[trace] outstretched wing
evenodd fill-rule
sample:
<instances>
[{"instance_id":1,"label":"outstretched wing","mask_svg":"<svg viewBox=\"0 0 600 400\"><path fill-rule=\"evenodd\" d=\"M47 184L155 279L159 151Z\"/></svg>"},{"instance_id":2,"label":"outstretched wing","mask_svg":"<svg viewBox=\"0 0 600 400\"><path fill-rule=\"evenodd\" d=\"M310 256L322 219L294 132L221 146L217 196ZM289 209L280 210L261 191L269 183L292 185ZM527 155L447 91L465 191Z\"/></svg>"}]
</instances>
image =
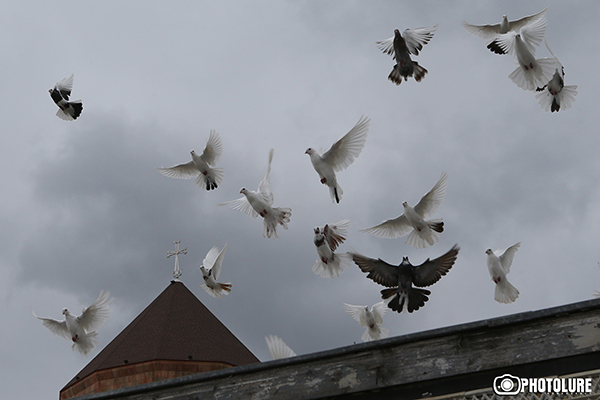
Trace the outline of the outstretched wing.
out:
<instances>
[{"instance_id":1,"label":"outstretched wing","mask_svg":"<svg viewBox=\"0 0 600 400\"><path fill-rule=\"evenodd\" d=\"M505 250L503 254L499 256L500 261L503 268L506 274L510 273L510 268L511 266L516 252L519 248L521 244L520 242L519 242L511 246Z\"/></svg>"},{"instance_id":2,"label":"outstretched wing","mask_svg":"<svg viewBox=\"0 0 600 400\"><path fill-rule=\"evenodd\" d=\"M369 117L362 116L354 127L349 132L336 142L332 146L329 150L322 155L322 159L330 165L336 171L340 171L350 166L359 155L365 144L368 132L370 120Z\"/></svg>"},{"instance_id":3,"label":"outstretched wing","mask_svg":"<svg viewBox=\"0 0 600 400\"><path fill-rule=\"evenodd\" d=\"M388 287L393 287L398 286L398 270L397 266L391 265L380 259L375 260L356 253L351 253L354 262L358 265L362 272L368 273L367 278L371 279L378 284Z\"/></svg>"},{"instance_id":4,"label":"outstretched wing","mask_svg":"<svg viewBox=\"0 0 600 400\"><path fill-rule=\"evenodd\" d=\"M203 264L205 268L209 268L211 270L211 274L215 280L219 277L222 266L224 255L227 245L227 243L220 252L216 245L211 248L203 260Z\"/></svg>"},{"instance_id":5,"label":"outstretched wing","mask_svg":"<svg viewBox=\"0 0 600 400\"><path fill-rule=\"evenodd\" d=\"M222 143L220 139L219 135L215 130L211 130L210 135L205 148L201 157L202 160L209 165L214 165L218 161L222 154Z\"/></svg>"},{"instance_id":6,"label":"outstretched wing","mask_svg":"<svg viewBox=\"0 0 600 400\"><path fill-rule=\"evenodd\" d=\"M438 210L442 203L446 195L447 175L444 171L439 180L431 190L423 196L419 202L414 208L417 213L424 219L426 219L433 215Z\"/></svg>"},{"instance_id":7,"label":"outstretched wing","mask_svg":"<svg viewBox=\"0 0 600 400\"><path fill-rule=\"evenodd\" d=\"M92 305L86 308L84 308L81 315L77 317L77 320L86 332L97 331L104 323L108 318L110 314L110 310L107 305L113 300L109 298L110 292L101 291L99 295Z\"/></svg>"},{"instance_id":8,"label":"outstretched wing","mask_svg":"<svg viewBox=\"0 0 600 400\"><path fill-rule=\"evenodd\" d=\"M408 50L414 55L418 55L423 46L427 44L432 38L436 30L438 25L436 24L435 26L418 28L414 29L406 29L402 34L407 46Z\"/></svg>"},{"instance_id":9,"label":"outstretched wing","mask_svg":"<svg viewBox=\"0 0 600 400\"><path fill-rule=\"evenodd\" d=\"M269 150L268 166L267 171L265 175L261 181L258 188L257 192L265 201L269 205L273 205L274 197L271 191L270 186L270 174L272 159L273 159L274 149Z\"/></svg>"},{"instance_id":10,"label":"outstretched wing","mask_svg":"<svg viewBox=\"0 0 600 400\"><path fill-rule=\"evenodd\" d=\"M180 179L189 179L194 178L198 176L200 172L193 162L194 161L190 161L190 162L183 164L176 165L171 167L162 167L157 170L162 174L169 177Z\"/></svg>"},{"instance_id":11,"label":"outstretched wing","mask_svg":"<svg viewBox=\"0 0 600 400\"><path fill-rule=\"evenodd\" d=\"M365 310L365 306L355 305L344 303L344 308L347 313L363 327L367 327L366 314Z\"/></svg>"},{"instance_id":12,"label":"outstretched wing","mask_svg":"<svg viewBox=\"0 0 600 400\"><path fill-rule=\"evenodd\" d=\"M296 353L288 346L286 344L282 339L274 335L270 335L265 337L266 342L271 355L274 360L278 359L291 357L296 356Z\"/></svg>"},{"instance_id":13,"label":"outstretched wing","mask_svg":"<svg viewBox=\"0 0 600 400\"><path fill-rule=\"evenodd\" d=\"M389 239L402 237L410 233L413 229L408 220L404 214L403 214L398 217L393 219L388 219L373 227L360 230L360 232L371 234L378 237L383 238Z\"/></svg>"},{"instance_id":14,"label":"outstretched wing","mask_svg":"<svg viewBox=\"0 0 600 400\"><path fill-rule=\"evenodd\" d=\"M55 87L59 92L61 95L65 100L69 100L69 97L71 94L73 83L73 78L74 74L71 75L71 76L62 80L55 85Z\"/></svg>"},{"instance_id":15,"label":"outstretched wing","mask_svg":"<svg viewBox=\"0 0 600 400\"><path fill-rule=\"evenodd\" d=\"M45 318L37 316L32 309L32 314L43 322L43 325L49 329L53 333L64 338L69 340L71 339L71 335L68 330L65 321L59 321L49 318Z\"/></svg>"},{"instance_id":16,"label":"outstretched wing","mask_svg":"<svg viewBox=\"0 0 600 400\"><path fill-rule=\"evenodd\" d=\"M339 245L345 241L350 224L350 220L346 219L332 224L325 225L324 230L324 235L327 242L331 250L335 251Z\"/></svg>"},{"instance_id":17,"label":"outstretched wing","mask_svg":"<svg viewBox=\"0 0 600 400\"><path fill-rule=\"evenodd\" d=\"M441 279L442 276L446 275L453 265L457 257L457 255L460 249L458 245L454 245L447 253L433 260L428 259L422 264L418 266L414 266L413 282L416 286L423 287L432 285Z\"/></svg>"}]
</instances>

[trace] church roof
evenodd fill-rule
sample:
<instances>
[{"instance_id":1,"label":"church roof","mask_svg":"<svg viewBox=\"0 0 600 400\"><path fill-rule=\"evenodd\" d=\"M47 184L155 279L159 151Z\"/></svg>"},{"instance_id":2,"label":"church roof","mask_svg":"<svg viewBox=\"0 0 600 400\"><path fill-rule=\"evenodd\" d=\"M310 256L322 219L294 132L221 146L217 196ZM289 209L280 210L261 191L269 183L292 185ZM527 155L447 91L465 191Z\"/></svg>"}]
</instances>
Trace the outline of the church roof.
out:
<instances>
[{"instance_id":1,"label":"church roof","mask_svg":"<svg viewBox=\"0 0 600 400\"><path fill-rule=\"evenodd\" d=\"M134 363L157 360L169 360L219 362L238 366L260 362L190 291L182 282L175 280L111 342L82 370L67 384L63 390L95 372Z\"/></svg>"}]
</instances>

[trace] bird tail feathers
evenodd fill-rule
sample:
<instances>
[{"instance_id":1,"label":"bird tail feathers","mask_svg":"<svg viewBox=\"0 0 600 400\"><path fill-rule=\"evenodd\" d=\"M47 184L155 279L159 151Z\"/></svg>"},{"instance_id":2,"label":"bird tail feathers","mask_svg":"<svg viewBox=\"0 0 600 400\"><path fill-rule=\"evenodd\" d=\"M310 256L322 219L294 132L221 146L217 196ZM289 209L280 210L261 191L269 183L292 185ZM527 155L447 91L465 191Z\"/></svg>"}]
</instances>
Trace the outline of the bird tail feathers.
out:
<instances>
[{"instance_id":1,"label":"bird tail feathers","mask_svg":"<svg viewBox=\"0 0 600 400\"><path fill-rule=\"evenodd\" d=\"M332 199L332 201L336 203L340 203L341 198L343 194L343 190L342 189L339 185L336 184L329 187L330 195Z\"/></svg>"},{"instance_id":2,"label":"bird tail feathers","mask_svg":"<svg viewBox=\"0 0 600 400\"><path fill-rule=\"evenodd\" d=\"M443 232L443 223L441 219L434 220L427 221L428 229L424 229L420 231L414 230L410 233L406 241L409 246L416 248L426 248L433 245L438 242L441 232Z\"/></svg>"},{"instance_id":3,"label":"bird tail feathers","mask_svg":"<svg viewBox=\"0 0 600 400\"><path fill-rule=\"evenodd\" d=\"M214 289L210 287L205 284L200 285L207 293L213 297L217 298L221 298L223 294L224 295L228 295L231 290L232 284L228 282L229 283L216 283L220 286L218 287L220 288Z\"/></svg>"},{"instance_id":4,"label":"bird tail feathers","mask_svg":"<svg viewBox=\"0 0 600 400\"><path fill-rule=\"evenodd\" d=\"M507 304L513 302L517 299L519 295L519 291L511 284L505 278L496 284L495 293L495 300L501 303Z\"/></svg>"},{"instance_id":5,"label":"bird tail feathers","mask_svg":"<svg viewBox=\"0 0 600 400\"><path fill-rule=\"evenodd\" d=\"M77 350L80 354L86 355L93 349L98 342L97 342L96 338L98 334L94 331L85 334L78 338L76 342L74 340L72 347L73 350Z\"/></svg>"},{"instance_id":6,"label":"bird tail feathers","mask_svg":"<svg viewBox=\"0 0 600 400\"><path fill-rule=\"evenodd\" d=\"M200 173L195 181L198 186L208 191L215 189L220 185L224 177L224 168L210 168L207 175Z\"/></svg>"},{"instance_id":7,"label":"bird tail feathers","mask_svg":"<svg viewBox=\"0 0 600 400\"><path fill-rule=\"evenodd\" d=\"M352 264L352 253L347 253L335 254L334 252L333 260L329 261L325 263L319 258L313 266L312 270L315 274L319 275L323 278L332 278L337 277Z\"/></svg>"},{"instance_id":8,"label":"bird tail feathers","mask_svg":"<svg viewBox=\"0 0 600 400\"><path fill-rule=\"evenodd\" d=\"M414 77L417 82L420 82L428 72L424 67L420 66L417 62L413 61L414 73Z\"/></svg>"},{"instance_id":9,"label":"bird tail feathers","mask_svg":"<svg viewBox=\"0 0 600 400\"><path fill-rule=\"evenodd\" d=\"M381 290L382 298L387 301L388 307L394 311L401 313L407 311L410 313L417 310L421 307L428 301L428 297L431 293L429 290L417 288L411 288L406 291L406 293L401 293L397 287Z\"/></svg>"}]
</instances>

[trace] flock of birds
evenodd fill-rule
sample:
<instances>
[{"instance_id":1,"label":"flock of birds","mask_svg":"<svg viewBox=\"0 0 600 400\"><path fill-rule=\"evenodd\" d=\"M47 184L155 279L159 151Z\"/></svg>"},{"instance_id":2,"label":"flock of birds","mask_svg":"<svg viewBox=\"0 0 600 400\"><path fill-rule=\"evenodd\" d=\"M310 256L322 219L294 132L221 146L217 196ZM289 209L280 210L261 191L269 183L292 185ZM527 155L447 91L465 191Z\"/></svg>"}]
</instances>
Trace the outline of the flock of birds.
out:
<instances>
[{"instance_id":1,"label":"flock of birds","mask_svg":"<svg viewBox=\"0 0 600 400\"><path fill-rule=\"evenodd\" d=\"M324 278L335 278L354 263L369 279L386 288L381 291L381 301L371 306L344 304L344 309L366 330L361 338L366 341L387 337L390 331L382 326L384 313L389 309L399 313L416 311L425 305L431 292L424 288L434 284L450 271L457 258L460 248L456 245L439 257L414 266L406 256L399 265L390 264L381 259L370 258L353 251L343 253L335 251L347 238L350 221L346 219L314 228L314 242L318 257L312 268L314 273ZM545 42L554 58L535 59L535 49L544 37L546 22L544 11L510 22L505 15L501 23L493 25L473 25L463 22L464 28L470 33L486 40L488 49L497 54L512 54L519 65L509 76L520 88L538 91L536 96L542 108L553 112L571 107L576 93L576 86L564 86L564 69ZM404 201L402 214L360 231L381 238L392 239L407 236L406 244L415 248L426 248L436 244L444 230L444 223L441 218L431 219L440 207L445 197L448 176L443 172L437 183L413 206ZM322 154L313 148L305 150L322 184L328 187L333 203L340 203L344 192L338 182L336 174L350 166L360 154L366 142L370 119L363 115L353 128ZM73 341L72 348L86 355L94 346L98 328L109 318L109 292L101 292L97 299L78 316L71 314L67 309L63 309L64 321L38 317L53 333ZM274 150L270 149L266 173L255 191L242 187L240 198L221 204L263 220L263 236L272 239L278 238L278 227L288 228L292 213L291 207L273 207L274 199L269 179ZM376 43L382 51L394 57L396 63L387 79L398 85L412 76L419 83L429 71L410 58L417 55L432 38L438 25L419 29L395 30L394 37ZM216 190L221 184L225 174L223 169L216 166L223 152L222 140L216 130L212 130L201 155L191 150L191 161L170 167L157 168L159 172L168 177L182 179L194 179L198 186L207 191ZM506 279L520 243L515 243L499 255L490 249L486 250L489 273L495 285L495 300L501 303L512 303L519 297L519 291ZM220 298L232 291L232 284L218 282L227 245L220 249L215 246L207 253L200 268L204 282L201 286L211 296ZM49 94L58 107L57 117L66 120L76 120L84 109L81 100L69 100L74 79L72 75L56 84ZM265 338L273 359L294 356L294 352L277 336L270 335Z\"/></svg>"}]
</instances>

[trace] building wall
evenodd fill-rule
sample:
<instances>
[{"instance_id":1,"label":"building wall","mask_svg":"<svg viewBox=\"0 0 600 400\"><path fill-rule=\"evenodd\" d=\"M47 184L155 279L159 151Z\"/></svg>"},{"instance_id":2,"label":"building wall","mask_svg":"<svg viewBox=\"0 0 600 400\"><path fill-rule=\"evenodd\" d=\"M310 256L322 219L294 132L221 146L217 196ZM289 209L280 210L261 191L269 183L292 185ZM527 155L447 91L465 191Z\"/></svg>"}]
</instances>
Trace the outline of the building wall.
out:
<instances>
[{"instance_id":1,"label":"building wall","mask_svg":"<svg viewBox=\"0 0 600 400\"><path fill-rule=\"evenodd\" d=\"M149 383L167 379L172 379L188 375L228 368L233 365L217 362L183 361L164 361L150 361L141 363L126 365L106 370L97 371L61 392L60 397L61 400L92 393L96 393Z\"/></svg>"}]
</instances>

